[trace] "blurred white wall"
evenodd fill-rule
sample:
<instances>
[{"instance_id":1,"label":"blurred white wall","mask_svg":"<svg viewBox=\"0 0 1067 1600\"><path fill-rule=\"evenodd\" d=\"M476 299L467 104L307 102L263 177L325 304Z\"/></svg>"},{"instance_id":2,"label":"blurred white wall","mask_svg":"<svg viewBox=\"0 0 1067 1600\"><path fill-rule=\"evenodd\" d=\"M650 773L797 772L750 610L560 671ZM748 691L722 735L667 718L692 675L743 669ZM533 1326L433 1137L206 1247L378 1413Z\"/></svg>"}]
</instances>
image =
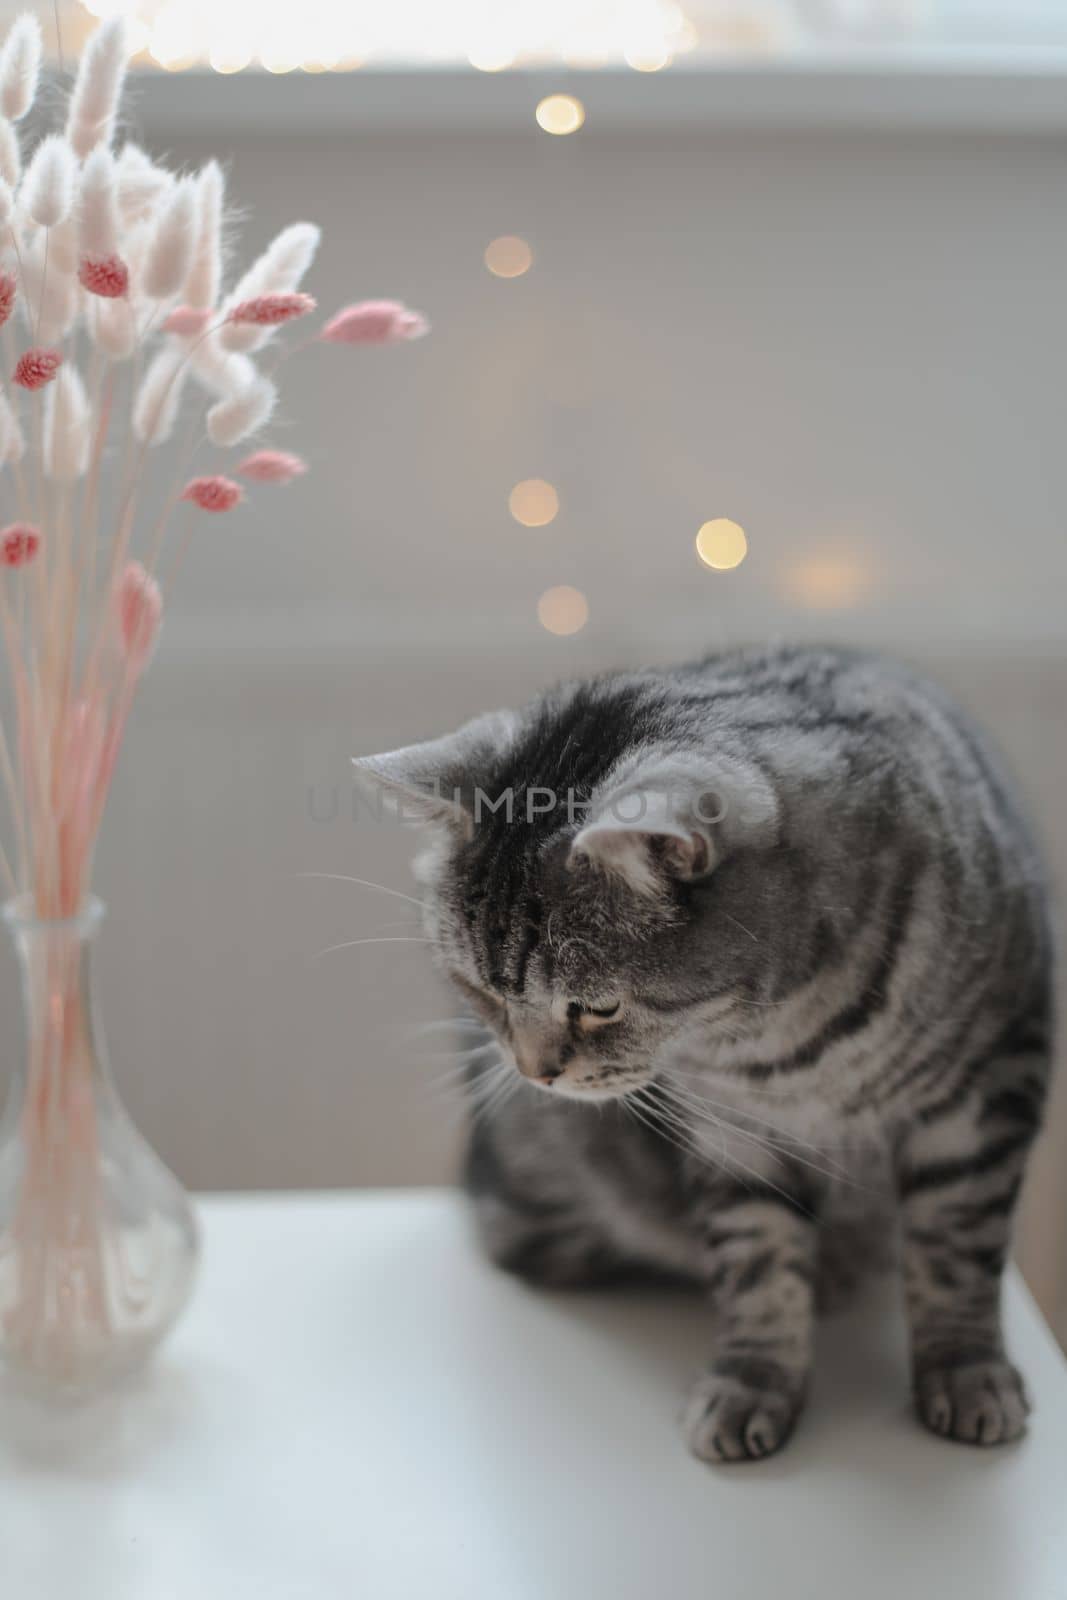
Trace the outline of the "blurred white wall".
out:
<instances>
[{"instance_id":1,"label":"blurred white wall","mask_svg":"<svg viewBox=\"0 0 1067 1600\"><path fill-rule=\"evenodd\" d=\"M388 942L312 957L343 939L408 936L414 911L401 900L298 873L353 873L409 892L410 836L352 824L348 756L431 733L576 670L681 657L723 642L797 635L879 644L934 666L984 714L1013 756L1060 873L1067 872L1063 824L1067 461L1067 138L1048 136L762 131L597 132L556 140L528 132L276 136L264 126L222 139L249 250L296 216L322 221L327 241L308 285L326 309L363 295L397 294L432 317L428 340L392 350L311 349L284 372L284 411L271 439L308 455L313 471L289 490L256 492L251 509L198 526L112 797L97 878L112 911L101 951L105 1012L117 1072L135 1118L189 1184L208 1188L436 1181L453 1170L455 1127L409 1024L448 1013L420 943ZM1064 1114L1035 1181L1025 1246L1032 1278L1048 1306L1061 1294ZM737 572L712 574L693 557L696 527L719 514L744 523L751 553ZM557 583L575 584L589 596L590 624L571 641L548 636L535 619L538 594ZM506 513L508 489L530 475L556 484L563 510L546 529L521 531ZM536 259L526 278L499 282L481 264L486 242L504 232L526 236ZM166 132L174 159L198 163L214 145ZM195 85L190 79L188 128L197 128ZM151 131L151 88L137 118Z\"/></svg>"}]
</instances>

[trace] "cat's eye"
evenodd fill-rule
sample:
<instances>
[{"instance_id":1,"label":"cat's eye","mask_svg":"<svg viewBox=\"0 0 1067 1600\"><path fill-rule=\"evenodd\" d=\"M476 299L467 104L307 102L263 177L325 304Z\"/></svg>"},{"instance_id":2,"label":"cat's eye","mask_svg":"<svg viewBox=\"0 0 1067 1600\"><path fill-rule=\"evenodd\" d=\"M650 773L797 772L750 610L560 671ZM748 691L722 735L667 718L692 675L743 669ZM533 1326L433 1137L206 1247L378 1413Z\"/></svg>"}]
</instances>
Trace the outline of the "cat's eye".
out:
<instances>
[{"instance_id":1,"label":"cat's eye","mask_svg":"<svg viewBox=\"0 0 1067 1600\"><path fill-rule=\"evenodd\" d=\"M569 1009L582 1025L589 1027L597 1027L617 1020L622 1012L622 1003L620 999L600 1006L583 1005L575 1001Z\"/></svg>"}]
</instances>

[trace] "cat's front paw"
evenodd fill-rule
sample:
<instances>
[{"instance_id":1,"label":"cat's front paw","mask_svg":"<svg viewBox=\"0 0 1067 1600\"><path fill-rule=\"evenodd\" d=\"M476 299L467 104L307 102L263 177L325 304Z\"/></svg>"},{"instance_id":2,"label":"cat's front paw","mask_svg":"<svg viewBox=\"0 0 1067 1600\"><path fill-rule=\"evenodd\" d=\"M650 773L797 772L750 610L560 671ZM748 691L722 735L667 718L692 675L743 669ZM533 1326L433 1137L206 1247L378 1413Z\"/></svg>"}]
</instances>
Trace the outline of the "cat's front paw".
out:
<instances>
[{"instance_id":1,"label":"cat's front paw","mask_svg":"<svg viewBox=\"0 0 1067 1600\"><path fill-rule=\"evenodd\" d=\"M763 1459L780 1449L787 1442L802 1407L802 1395L785 1383L751 1382L712 1370L700 1377L689 1394L681 1423L690 1449L699 1459L713 1464Z\"/></svg>"},{"instance_id":2,"label":"cat's front paw","mask_svg":"<svg viewBox=\"0 0 1067 1600\"><path fill-rule=\"evenodd\" d=\"M1030 1407L1020 1373L1007 1361L996 1360L930 1368L917 1373L915 1381L915 1402L918 1415L927 1427L943 1437L971 1444L989 1446L1011 1441L1022 1435Z\"/></svg>"}]
</instances>

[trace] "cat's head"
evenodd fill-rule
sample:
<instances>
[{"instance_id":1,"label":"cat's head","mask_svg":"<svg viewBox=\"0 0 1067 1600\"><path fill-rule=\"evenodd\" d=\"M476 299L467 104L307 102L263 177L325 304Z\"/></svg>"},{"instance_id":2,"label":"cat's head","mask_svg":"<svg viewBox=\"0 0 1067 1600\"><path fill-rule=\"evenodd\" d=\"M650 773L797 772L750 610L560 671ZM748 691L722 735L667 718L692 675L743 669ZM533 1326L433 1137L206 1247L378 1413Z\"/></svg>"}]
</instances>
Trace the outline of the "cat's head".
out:
<instances>
[{"instance_id":1,"label":"cat's head","mask_svg":"<svg viewBox=\"0 0 1067 1600\"><path fill-rule=\"evenodd\" d=\"M668 714L662 700L636 680L628 685L595 685L559 692L524 712L484 715L449 736L354 762L359 776L377 795L391 795L402 815L428 829L430 841L415 863L437 959L470 1007L491 1027L519 1072L551 1093L591 1099L624 1095L651 1080L664 1053L686 1028L732 1010L739 991L750 987L761 930L753 925L754 861L777 843L779 819L774 790L743 754L718 741L710 755L695 731Z\"/></svg>"}]
</instances>

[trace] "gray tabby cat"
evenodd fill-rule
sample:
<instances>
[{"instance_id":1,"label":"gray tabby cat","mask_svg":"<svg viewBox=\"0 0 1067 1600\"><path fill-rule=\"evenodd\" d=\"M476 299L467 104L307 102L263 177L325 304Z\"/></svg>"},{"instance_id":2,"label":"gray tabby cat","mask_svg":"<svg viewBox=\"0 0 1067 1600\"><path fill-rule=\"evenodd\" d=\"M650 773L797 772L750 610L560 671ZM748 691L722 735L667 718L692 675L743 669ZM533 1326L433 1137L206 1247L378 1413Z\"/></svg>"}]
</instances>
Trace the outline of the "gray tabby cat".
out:
<instances>
[{"instance_id":1,"label":"gray tabby cat","mask_svg":"<svg viewBox=\"0 0 1067 1600\"><path fill-rule=\"evenodd\" d=\"M726 653L673 671L616 676L560 688L521 712L486 715L447 738L356 763L359 770L402 797L408 815L432 826L432 845L419 862L427 927L441 965L498 1042L516 1089L475 1122L468 1177L487 1251L500 1265L546 1285L582 1285L644 1268L684 1275L705 1288L718 1311L713 1359L689 1398L683 1422L692 1451L711 1462L764 1457L786 1442L809 1384L817 1288L833 1258L857 1269L870 1254L869 1225L896 1217L909 1320L915 1407L928 1427L949 1438L988 1446L1020 1435L1028 1407L1021 1378L1004 1353L1000 1282L1026 1156L1039 1125L1049 1065L1050 947L1042 870L992 759L962 715L939 690L901 668L856 652L788 649Z\"/></svg>"}]
</instances>

